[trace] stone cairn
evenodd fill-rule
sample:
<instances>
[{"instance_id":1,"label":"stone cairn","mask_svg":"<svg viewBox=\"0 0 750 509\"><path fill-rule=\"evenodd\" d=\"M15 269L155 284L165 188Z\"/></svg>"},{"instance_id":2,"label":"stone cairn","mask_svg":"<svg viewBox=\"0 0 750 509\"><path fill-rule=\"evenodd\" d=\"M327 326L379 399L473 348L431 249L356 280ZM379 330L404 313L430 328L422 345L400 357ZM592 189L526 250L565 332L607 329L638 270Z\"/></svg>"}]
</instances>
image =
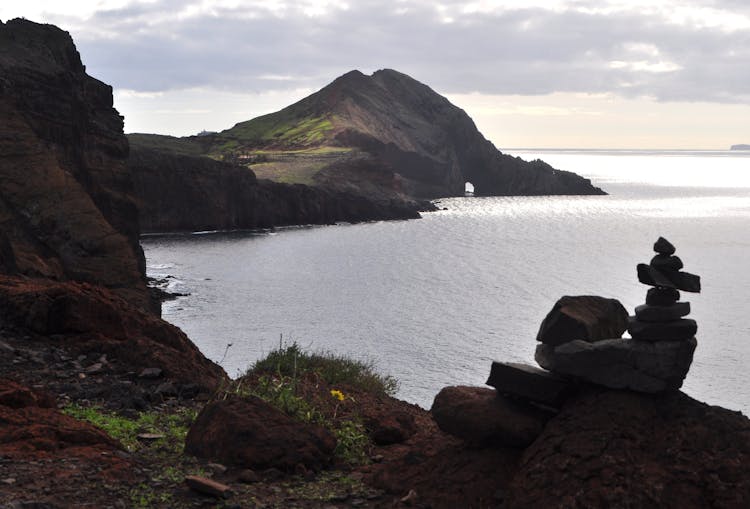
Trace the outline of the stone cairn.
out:
<instances>
[{"instance_id":1,"label":"stone cairn","mask_svg":"<svg viewBox=\"0 0 750 509\"><path fill-rule=\"evenodd\" d=\"M639 282L651 286L646 295L646 303L635 308L635 317L631 317L628 331L633 339L648 341L687 340L694 337L698 327L694 320L682 318L690 314L690 302L680 302L680 290L688 292L700 292L700 277L681 271L683 263L679 257L675 256L675 247L661 236L654 245L655 255L649 264L639 264L637 268Z\"/></svg>"},{"instance_id":2,"label":"stone cairn","mask_svg":"<svg viewBox=\"0 0 750 509\"><path fill-rule=\"evenodd\" d=\"M580 387L588 383L615 389L626 389L648 393L659 393L679 389L688 372L697 343L695 336L697 323L684 317L690 313L690 303L680 301L680 291L700 292L700 280L698 276L682 271L683 265L672 244L661 236L654 245L655 255L649 264L637 264L638 281L652 287L648 290L645 304L636 307L634 316L630 316L618 300L595 296L566 296L559 299L540 325L535 358L542 369L522 364L493 362L487 383L495 390L476 387L445 387L436 397L431 411L440 428L475 445L497 444L514 447L524 447L532 442L568 397ZM621 337L627 329L631 338Z\"/></svg>"}]
</instances>

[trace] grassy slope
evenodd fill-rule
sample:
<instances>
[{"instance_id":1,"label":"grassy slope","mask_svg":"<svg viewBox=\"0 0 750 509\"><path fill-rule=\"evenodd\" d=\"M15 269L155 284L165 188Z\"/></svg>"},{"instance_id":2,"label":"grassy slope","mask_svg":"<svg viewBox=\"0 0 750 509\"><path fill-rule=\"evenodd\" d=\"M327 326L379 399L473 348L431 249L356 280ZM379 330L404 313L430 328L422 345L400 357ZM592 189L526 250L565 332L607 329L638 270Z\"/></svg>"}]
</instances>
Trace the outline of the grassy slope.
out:
<instances>
[{"instance_id":1,"label":"grassy slope","mask_svg":"<svg viewBox=\"0 0 750 509\"><path fill-rule=\"evenodd\" d=\"M259 177L289 184L297 183L313 185L315 175L339 156L344 157L350 152L349 148L330 146L327 142L329 133L333 130L335 121L332 116L324 116L303 113L290 106L280 111L237 124L229 130L203 138L179 138L168 136L144 134L132 134L128 136L133 146L192 156L207 156L212 158L229 160L250 167Z\"/></svg>"}]
</instances>

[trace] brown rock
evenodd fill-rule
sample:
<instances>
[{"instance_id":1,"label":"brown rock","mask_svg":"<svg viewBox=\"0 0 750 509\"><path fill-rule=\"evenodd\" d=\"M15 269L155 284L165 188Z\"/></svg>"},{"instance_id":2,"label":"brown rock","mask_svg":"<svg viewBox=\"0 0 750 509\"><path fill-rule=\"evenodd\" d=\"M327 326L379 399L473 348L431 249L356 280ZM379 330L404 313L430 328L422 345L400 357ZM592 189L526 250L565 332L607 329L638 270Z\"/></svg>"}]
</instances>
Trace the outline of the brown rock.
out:
<instances>
[{"instance_id":1,"label":"brown rock","mask_svg":"<svg viewBox=\"0 0 750 509\"><path fill-rule=\"evenodd\" d=\"M186 476L185 482L189 488L197 492L219 498L229 498L232 493L230 487L221 483L199 476Z\"/></svg>"},{"instance_id":2,"label":"brown rock","mask_svg":"<svg viewBox=\"0 0 750 509\"><path fill-rule=\"evenodd\" d=\"M32 327L37 333L63 335L69 348L84 352L96 351L106 353L110 359L116 359L121 366L131 365L136 373L143 366L160 366L167 377L182 383L195 383L205 392L213 391L226 376L221 368L206 358L182 331L152 314L134 306L108 290L83 283L67 282L0 276L0 306L8 323L24 327Z\"/></svg>"},{"instance_id":3,"label":"brown rock","mask_svg":"<svg viewBox=\"0 0 750 509\"><path fill-rule=\"evenodd\" d=\"M582 340L592 342L605 339L620 338L627 328L628 313L619 301L597 296L565 296L558 300L541 324L537 337L537 341L556 346L572 340Z\"/></svg>"},{"instance_id":4,"label":"brown rock","mask_svg":"<svg viewBox=\"0 0 750 509\"><path fill-rule=\"evenodd\" d=\"M15 409L33 406L45 408L53 408L55 404L54 398L47 394L38 392L6 379L0 379L0 405Z\"/></svg>"},{"instance_id":5,"label":"brown rock","mask_svg":"<svg viewBox=\"0 0 750 509\"><path fill-rule=\"evenodd\" d=\"M738 508L750 507L750 477L746 473L750 461L750 420L740 413L701 403L679 392L656 396L624 391L591 391L569 401L558 415L550 420L537 440L526 450L508 491L504 507L515 508L580 507L611 507L696 509L707 507Z\"/></svg>"},{"instance_id":6,"label":"brown rock","mask_svg":"<svg viewBox=\"0 0 750 509\"><path fill-rule=\"evenodd\" d=\"M204 407L187 435L185 451L198 457L221 462L223 464L255 469L277 468L291 472L300 464L317 471L330 462L336 442L332 434L322 427L297 421L255 396L241 399L237 398L211 402Z\"/></svg>"},{"instance_id":7,"label":"brown rock","mask_svg":"<svg viewBox=\"0 0 750 509\"><path fill-rule=\"evenodd\" d=\"M463 439L472 446L486 446L495 444L512 447L527 447L540 434L549 415L539 410L501 396L495 390L478 387L455 386L443 388L435 398L430 412L440 428L445 432Z\"/></svg>"},{"instance_id":8,"label":"brown rock","mask_svg":"<svg viewBox=\"0 0 750 509\"><path fill-rule=\"evenodd\" d=\"M244 469L240 471L237 477L240 482L247 484L251 484L259 482L261 479L259 475L254 471L250 469Z\"/></svg>"},{"instance_id":9,"label":"brown rock","mask_svg":"<svg viewBox=\"0 0 750 509\"><path fill-rule=\"evenodd\" d=\"M386 445L400 443L413 436L416 431L416 424L413 416L406 411L388 407L381 405L366 405L361 407L362 417L366 428L372 440L379 445Z\"/></svg>"}]
</instances>

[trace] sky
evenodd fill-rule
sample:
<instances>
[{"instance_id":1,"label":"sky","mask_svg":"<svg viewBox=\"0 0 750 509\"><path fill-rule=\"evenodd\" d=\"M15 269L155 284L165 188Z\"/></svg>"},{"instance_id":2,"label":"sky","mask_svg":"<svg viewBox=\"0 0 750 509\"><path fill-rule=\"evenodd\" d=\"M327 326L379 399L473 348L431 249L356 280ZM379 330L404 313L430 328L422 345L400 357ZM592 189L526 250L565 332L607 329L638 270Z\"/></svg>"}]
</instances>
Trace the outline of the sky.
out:
<instances>
[{"instance_id":1,"label":"sky","mask_svg":"<svg viewBox=\"0 0 750 509\"><path fill-rule=\"evenodd\" d=\"M658 1L622 0L390 0L105 0L77 1L1 0L0 18L3 22L16 17L57 25L72 34L89 74L113 86L116 107L125 117L125 132L149 132L179 136L226 129L238 122L277 110L317 90L344 73L356 68L368 74L384 67L399 70L430 86L470 114L481 131L500 148L606 148L727 149L731 144L750 143L750 3L745 0Z\"/></svg>"}]
</instances>

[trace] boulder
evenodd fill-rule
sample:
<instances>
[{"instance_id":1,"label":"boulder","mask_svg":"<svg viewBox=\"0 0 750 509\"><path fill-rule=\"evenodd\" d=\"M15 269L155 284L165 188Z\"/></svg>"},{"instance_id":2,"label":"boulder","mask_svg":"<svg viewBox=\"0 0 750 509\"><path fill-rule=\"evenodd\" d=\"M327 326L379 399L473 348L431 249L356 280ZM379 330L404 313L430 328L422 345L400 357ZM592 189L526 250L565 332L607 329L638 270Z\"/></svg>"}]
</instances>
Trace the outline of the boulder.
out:
<instances>
[{"instance_id":1,"label":"boulder","mask_svg":"<svg viewBox=\"0 0 750 509\"><path fill-rule=\"evenodd\" d=\"M565 296L559 299L543 321L538 332L537 340L549 345L559 345L572 340L596 341L621 337L627 327L628 313L618 300L595 296Z\"/></svg>"},{"instance_id":2,"label":"boulder","mask_svg":"<svg viewBox=\"0 0 750 509\"><path fill-rule=\"evenodd\" d=\"M649 342L626 338L606 340L594 343L578 340L555 347L551 345L541 344L536 347L535 359L543 367L553 372L577 377L590 382L614 389L628 389L649 393L656 393L680 388L690 366L697 343L694 337L687 340Z\"/></svg>"},{"instance_id":3,"label":"boulder","mask_svg":"<svg viewBox=\"0 0 750 509\"><path fill-rule=\"evenodd\" d=\"M438 426L445 432L463 439L470 445L477 447L496 445L523 448L533 442L542 431L546 422L552 415L537 408L501 396L494 390L480 387L455 386L443 388L436 396L430 411Z\"/></svg>"},{"instance_id":4,"label":"boulder","mask_svg":"<svg viewBox=\"0 0 750 509\"><path fill-rule=\"evenodd\" d=\"M506 363L493 361L490 374L486 384L495 388L499 393L515 399L529 400L534 402L557 407L565 400L572 390L571 383L563 378L547 371L536 367L518 363Z\"/></svg>"},{"instance_id":5,"label":"boulder","mask_svg":"<svg viewBox=\"0 0 750 509\"><path fill-rule=\"evenodd\" d=\"M214 401L205 406L190 429L186 438L185 451L197 457L243 468L258 470L276 468L286 471L294 471L298 464L317 471L330 463L336 443L334 436L327 430L320 426L297 421L259 398L253 396L246 398L234 398L222 401Z\"/></svg>"},{"instance_id":6,"label":"boulder","mask_svg":"<svg viewBox=\"0 0 750 509\"><path fill-rule=\"evenodd\" d=\"M680 319L667 322L646 322L638 320L634 317L630 319L628 330L632 338L637 340L654 342L661 341L676 341L683 340L694 337L697 331L697 324L695 320L689 319Z\"/></svg>"}]
</instances>

